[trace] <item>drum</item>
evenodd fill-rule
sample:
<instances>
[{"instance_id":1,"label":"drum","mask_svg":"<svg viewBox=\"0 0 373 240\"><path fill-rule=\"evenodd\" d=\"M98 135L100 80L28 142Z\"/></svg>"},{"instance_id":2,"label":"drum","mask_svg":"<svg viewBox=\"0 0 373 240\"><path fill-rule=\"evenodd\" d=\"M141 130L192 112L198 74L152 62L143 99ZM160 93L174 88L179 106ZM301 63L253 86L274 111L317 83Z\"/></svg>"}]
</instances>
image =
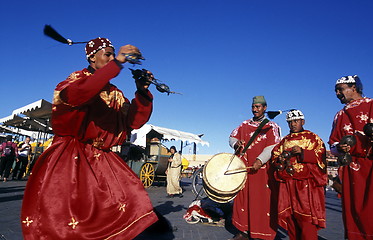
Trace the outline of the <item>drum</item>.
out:
<instances>
[{"instance_id":1,"label":"drum","mask_svg":"<svg viewBox=\"0 0 373 240\"><path fill-rule=\"evenodd\" d=\"M243 161L238 157L229 153L220 153L213 156L205 165L203 169L203 186L207 196L211 199L217 202L222 203L226 203L234 199L237 194L244 186L247 176L246 167ZM227 170L234 172L231 174L226 174ZM236 172L233 170L239 170Z\"/></svg>"}]
</instances>

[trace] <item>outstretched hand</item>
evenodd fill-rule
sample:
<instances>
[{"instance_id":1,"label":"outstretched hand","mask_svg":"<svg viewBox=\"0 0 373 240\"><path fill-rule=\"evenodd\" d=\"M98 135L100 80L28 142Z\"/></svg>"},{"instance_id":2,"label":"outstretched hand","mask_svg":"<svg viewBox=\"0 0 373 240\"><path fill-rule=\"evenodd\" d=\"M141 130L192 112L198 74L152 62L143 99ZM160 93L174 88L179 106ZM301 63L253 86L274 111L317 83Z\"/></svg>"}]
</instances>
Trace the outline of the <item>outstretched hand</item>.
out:
<instances>
[{"instance_id":1,"label":"outstretched hand","mask_svg":"<svg viewBox=\"0 0 373 240\"><path fill-rule=\"evenodd\" d=\"M140 50L136 47L132 45L128 44L127 45L120 47L120 48L116 57L116 61L117 59L120 63L124 63L128 61L127 56L130 55L135 55L142 56Z\"/></svg>"}]
</instances>

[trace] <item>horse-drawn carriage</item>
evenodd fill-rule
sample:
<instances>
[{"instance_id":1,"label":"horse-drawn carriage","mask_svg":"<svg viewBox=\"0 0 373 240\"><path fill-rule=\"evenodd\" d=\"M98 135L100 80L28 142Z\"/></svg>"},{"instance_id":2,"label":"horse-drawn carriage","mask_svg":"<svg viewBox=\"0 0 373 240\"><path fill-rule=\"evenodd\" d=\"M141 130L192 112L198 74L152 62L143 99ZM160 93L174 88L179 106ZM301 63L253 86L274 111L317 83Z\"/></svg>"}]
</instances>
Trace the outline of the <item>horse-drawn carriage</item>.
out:
<instances>
[{"instance_id":1,"label":"horse-drawn carriage","mask_svg":"<svg viewBox=\"0 0 373 240\"><path fill-rule=\"evenodd\" d=\"M165 171L166 171L170 154L167 147L163 143L167 141L181 141L181 151L186 142L194 144L194 148L196 148L196 144L208 145L208 143L202 140L198 135L194 134L147 124L145 124L142 128L132 131L130 141L121 146L120 153L121 156L131 168L139 177L145 188L149 187L157 180L164 181L166 177Z\"/></svg>"}]
</instances>

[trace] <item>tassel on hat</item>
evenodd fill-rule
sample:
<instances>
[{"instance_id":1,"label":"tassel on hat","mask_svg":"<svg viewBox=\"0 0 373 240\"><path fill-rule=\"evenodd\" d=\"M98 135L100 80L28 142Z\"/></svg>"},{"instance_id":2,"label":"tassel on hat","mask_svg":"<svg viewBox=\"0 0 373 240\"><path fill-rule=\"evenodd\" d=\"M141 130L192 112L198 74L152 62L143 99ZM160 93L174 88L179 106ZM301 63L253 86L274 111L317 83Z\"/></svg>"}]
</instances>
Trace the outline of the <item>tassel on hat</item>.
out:
<instances>
[{"instance_id":1,"label":"tassel on hat","mask_svg":"<svg viewBox=\"0 0 373 240\"><path fill-rule=\"evenodd\" d=\"M70 45L77 44L88 43L86 42L73 42L72 40L64 38L63 36L58 33L55 29L50 26L52 25L45 25L44 30L44 34L49 37L59 42Z\"/></svg>"}]
</instances>

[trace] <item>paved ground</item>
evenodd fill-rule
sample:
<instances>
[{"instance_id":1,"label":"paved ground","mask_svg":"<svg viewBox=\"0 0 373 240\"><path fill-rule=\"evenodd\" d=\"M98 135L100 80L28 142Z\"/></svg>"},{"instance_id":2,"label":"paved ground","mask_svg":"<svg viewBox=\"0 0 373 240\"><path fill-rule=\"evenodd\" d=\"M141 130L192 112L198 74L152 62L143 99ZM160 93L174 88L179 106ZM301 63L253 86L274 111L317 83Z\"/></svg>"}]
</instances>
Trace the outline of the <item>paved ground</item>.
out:
<instances>
[{"instance_id":1,"label":"paved ground","mask_svg":"<svg viewBox=\"0 0 373 240\"><path fill-rule=\"evenodd\" d=\"M166 189L161 183L157 186L153 186L147 190L155 208L161 213L172 226L174 230L172 233L160 234L142 234L135 239L137 240L167 240L171 239L182 240L225 240L232 237L231 228L227 227L201 223L193 224L186 223L183 217L190 203L195 199L191 189L190 179L183 179L182 184L185 191L183 198L166 198ZM0 182L0 240L22 240L21 225L19 219L23 193L26 183L25 181L9 181L5 183ZM343 239L343 226L341 218L341 206L340 199L336 198L336 193L331 191L327 191L326 198L327 220L327 228L319 231L319 240L329 239L334 240L338 240ZM289 240L284 232L279 231L277 240Z\"/></svg>"}]
</instances>

